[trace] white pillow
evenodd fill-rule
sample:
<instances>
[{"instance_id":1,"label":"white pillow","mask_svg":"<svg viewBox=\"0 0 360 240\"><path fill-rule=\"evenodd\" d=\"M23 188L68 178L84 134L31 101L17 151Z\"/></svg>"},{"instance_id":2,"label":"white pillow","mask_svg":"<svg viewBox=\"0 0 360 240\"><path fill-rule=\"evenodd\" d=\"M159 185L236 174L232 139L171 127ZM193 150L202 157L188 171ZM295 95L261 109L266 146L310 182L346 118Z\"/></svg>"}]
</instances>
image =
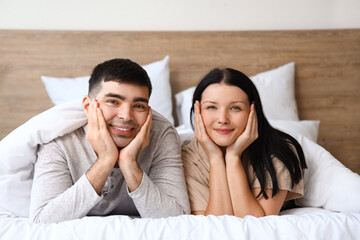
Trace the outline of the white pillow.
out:
<instances>
[{"instance_id":1,"label":"white pillow","mask_svg":"<svg viewBox=\"0 0 360 240\"><path fill-rule=\"evenodd\" d=\"M9 212L16 216L28 217L29 212L30 197L33 175L33 170L36 159L37 149L39 144L46 143L57 137L73 131L87 123L87 118L82 108L82 102L80 98L73 101L58 105L32 118L5 137L0 143L0 167L1 171L0 180L0 217L2 213L9 215Z\"/></svg>"},{"instance_id":2,"label":"white pillow","mask_svg":"<svg viewBox=\"0 0 360 240\"><path fill-rule=\"evenodd\" d=\"M176 107L176 112L178 120L178 124L179 126L183 125L187 128L191 128L190 115L190 110L192 106L192 101L193 93L196 87L194 86L180 92L175 95Z\"/></svg>"},{"instance_id":3,"label":"white pillow","mask_svg":"<svg viewBox=\"0 0 360 240\"><path fill-rule=\"evenodd\" d=\"M317 142L319 126L320 122L319 120L306 120L298 121L276 120L269 120L270 124L271 125L275 128L291 135L298 134L306 137L312 141L316 143Z\"/></svg>"},{"instance_id":4,"label":"white pillow","mask_svg":"<svg viewBox=\"0 0 360 240\"><path fill-rule=\"evenodd\" d=\"M276 120L299 120L298 115L297 106L295 96L294 78L295 70L295 63L291 62L272 70L261 73L250 77L257 89L259 93L265 116L269 119Z\"/></svg>"},{"instance_id":5,"label":"white pillow","mask_svg":"<svg viewBox=\"0 0 360 240\"><path fill-rule=\"evenodd\" d=\"M74 78L61 78L46 76L41 76L41 79L52 102L56 105L64 103L72 100L77 98L81 98L87 95L88 91L88 86L89 76L78 77Z\"/></svg>"},{"instance_id":6,"label":"white pillow","mask_svg":"<svg viewBox=\"0 0 360 240\"><path fill-rule=\"evenodd\" d=\"M305 171L304 180L304 197L295 200L299 206L308 207L320 207L332 211L339 211L356 212L360 213L360 176L344 166L342 163L335 158L326 150L317 144L304 137L299 136L296 138L302 146L308 167Z\"/></svg>"},{"instance_id":7,"label":"white pillow","mask_svg":"<svg viewBox=\"0 0 360 240\"><path fill-rule=\"evenodd\" d=\"M147 72L152 83L153 88L149 103L152 108L164 116L174 125L174 120L172 114L172 102L170 81L169 56L166 56L164 59L142 66ZM84 97L88 92L88 84L89 76L70 78L61 78L45 76L41 76L41 77L51 101L56 105L62 103L75 99Z\"/></svg>"},{"instance_id":8,"label":"white pillow","mask_svg":"<svg viewBox=\"0 0 360 240\"><path fill-rule=\"evenodd\" d=\"M292 62L279 67L275 69L252 76L250 78L254 83L259 93L263 107L264 114L268 119L279 120L299 120L298 115L297 106L295 98L294 85L294 80L295 64ZM191 87L180 92L175 95L176 103L176 111L179 123L179 125L185 125L186 127L190 127L190 112L192 101L192 97L195 87Z\"/></svg>"}]
</instances>

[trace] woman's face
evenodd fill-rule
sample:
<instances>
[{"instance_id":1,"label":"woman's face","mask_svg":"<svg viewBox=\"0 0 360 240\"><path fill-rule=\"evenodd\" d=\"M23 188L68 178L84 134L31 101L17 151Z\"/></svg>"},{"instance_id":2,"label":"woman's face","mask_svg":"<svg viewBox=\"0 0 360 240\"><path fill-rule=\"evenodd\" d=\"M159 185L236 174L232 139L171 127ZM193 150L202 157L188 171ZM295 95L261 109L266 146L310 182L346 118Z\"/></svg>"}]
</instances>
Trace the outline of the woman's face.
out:
<instances>
[{"instance_id":1,"label":"woman's face","mask_svg":"<svg viewBox=\"0 0 360 240\"><path fill-rule=\"evenodd\" d=\"M247 94L241 89L239 87L222 83L218 83L216 84L212 84L207 87L202 94L201 107L201 113L206 130L210 138L219 146L226 147L230 145L244 132L247 122L250 110L250 105Z\"/></svg>"}]
</instances>

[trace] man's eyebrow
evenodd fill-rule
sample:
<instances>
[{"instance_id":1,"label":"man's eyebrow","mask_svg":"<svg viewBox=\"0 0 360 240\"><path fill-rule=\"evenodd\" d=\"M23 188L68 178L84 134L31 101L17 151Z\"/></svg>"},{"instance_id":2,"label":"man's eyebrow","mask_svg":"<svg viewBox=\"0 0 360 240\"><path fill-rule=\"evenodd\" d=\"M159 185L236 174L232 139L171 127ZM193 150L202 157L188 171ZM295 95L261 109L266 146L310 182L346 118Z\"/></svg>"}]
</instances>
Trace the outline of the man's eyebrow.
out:
<instances>
[{"instance_id":1,"label":"man's eyebrow","mask_svg":"<svg viewBox=\"0 0 360 240\"><path fill-rule=\"evenodd\" d=\"M135 102L143 102L148 103L149 101L149 100L145 98L139 97L140 98L136 98L132 101Z\"/></svg>"},{"instance_id":2,"label":"man's eyebrow","mask_svg":"<svg viewBox=\"0 0 360 240\"><path fill-rule=\"evenodd\" d=\"M127 99L123 96L118 94L112 93L108 93L103 96L105 97L117 98L124 101L125 100ZM148 103L149 101L148 99L140 97L136 98L132 101L135 102L143 102Z\"/></svg>"},{"instance_id":3,"label":"man's eyebrow","mask_svg":"<svg viewBox=\"0 0 360 240\"><path fill-rule=\"evenodd\" d=\"M108 93L103 96L106 97L117 98L121 100L125 100L125 97L118 94L110 93Z\"/></svg>"}]
</instances>

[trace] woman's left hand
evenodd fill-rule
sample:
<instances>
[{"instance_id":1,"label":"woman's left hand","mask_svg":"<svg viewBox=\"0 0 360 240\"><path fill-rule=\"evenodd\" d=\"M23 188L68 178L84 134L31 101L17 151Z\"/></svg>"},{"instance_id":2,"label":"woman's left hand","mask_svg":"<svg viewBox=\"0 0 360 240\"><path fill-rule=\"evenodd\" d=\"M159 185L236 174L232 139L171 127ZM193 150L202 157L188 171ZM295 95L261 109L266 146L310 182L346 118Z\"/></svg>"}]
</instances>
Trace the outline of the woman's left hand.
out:
<instances>
[{"instance_id":1,"label":"woman's left hand","mask_svg":"<svg viewBox=\"0 0 360 240\"><path fill-rule=\"evenodd\" d=\"M233 156L237 157L241 156L245 149L251 145L251 143L255 141L258 137L258 122L254 103L252 103L250 107L250 111L246 127L243 133L236 139L234 143L227 147L226 151L226 155L229 156Z\"/></svg>"}]
</instances>

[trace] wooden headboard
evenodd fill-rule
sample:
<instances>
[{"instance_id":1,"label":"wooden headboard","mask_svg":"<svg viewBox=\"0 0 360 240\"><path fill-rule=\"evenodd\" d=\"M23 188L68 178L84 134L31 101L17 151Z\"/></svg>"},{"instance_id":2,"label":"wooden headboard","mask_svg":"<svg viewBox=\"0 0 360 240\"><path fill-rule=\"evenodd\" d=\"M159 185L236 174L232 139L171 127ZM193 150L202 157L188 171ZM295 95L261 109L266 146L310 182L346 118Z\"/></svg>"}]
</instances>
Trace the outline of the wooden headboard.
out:
<instances>
[{"instance_id":1,"label":"wooden headboard","mask_svg":"<svg viewBox=\"0 0 360 240\"><path fill-rule=\"evenodd\" d=\"M214 67L231 67L251 75L274 68L292 61L296 63L295 87L300 119L321 120L318 143L324 147L345 165L360 174L360 29L345 30L267 31L194 32L116 32L94 31L44 31L0 30L0 139L33 116L53 106L40 79L41 75L60 77L75 77L89 75L94 66L103 61L113 58L129 58L141 64L145 64L162 59L166 55L170 55L171 82L173 94L196 84L201 77Z\"/></svg>"}]
</instances>

